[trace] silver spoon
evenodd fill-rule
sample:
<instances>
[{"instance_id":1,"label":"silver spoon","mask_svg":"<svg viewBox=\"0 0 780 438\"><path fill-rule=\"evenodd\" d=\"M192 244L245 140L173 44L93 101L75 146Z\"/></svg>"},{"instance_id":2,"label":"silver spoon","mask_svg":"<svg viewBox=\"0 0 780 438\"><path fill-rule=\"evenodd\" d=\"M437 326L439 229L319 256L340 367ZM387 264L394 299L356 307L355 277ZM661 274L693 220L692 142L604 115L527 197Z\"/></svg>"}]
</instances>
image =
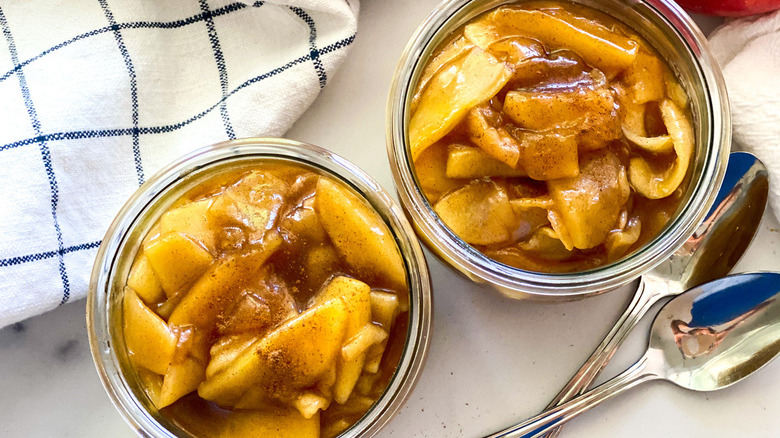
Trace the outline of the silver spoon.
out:
<instances>
[{"instance_id":1,"label":"silver spoon","mask_svg":"<svg viewBox=\"0 0 780 438\"><path fill-rule=\"evenodd\" d=\"M698 391L711 391L730 386L764 366L780 353L780 273L765 272L735 275L719 279L691 289L668 302L659 312L652 325L648 350L640 360L626 371L601 386L520 424L486 438L524 438L537 437L627 389L647 381L665 379L685 388Z\"/></svg>"},{"instance_id":2,"label":"silver spoon","mask_svg":"<svg viewBox=\"0 0 780 438\"><path fill-rule=\"evenodd\" d=\"M649 309L662 298L677 295L688 289L714 279L727 275L745 252L759 226L767 202L768 192L768 173L763 163L752 154L741 152L730 153L727 171L715 202L704 221L682 247L669 259L641 277L638 288L630 304L601 343L574 376L545 409L550 409L583 393L598 376L627 336ZM555 438L561 429L557 427L546 436Z\"/></svg>"}]
</instances>

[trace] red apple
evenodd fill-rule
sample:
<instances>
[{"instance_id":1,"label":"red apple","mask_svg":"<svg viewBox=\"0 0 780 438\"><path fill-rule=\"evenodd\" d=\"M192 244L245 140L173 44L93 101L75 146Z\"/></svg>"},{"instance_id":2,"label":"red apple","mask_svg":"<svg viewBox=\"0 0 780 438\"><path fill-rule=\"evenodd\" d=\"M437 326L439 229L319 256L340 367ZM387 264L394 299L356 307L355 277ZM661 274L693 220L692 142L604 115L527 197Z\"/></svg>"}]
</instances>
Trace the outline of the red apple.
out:
<instances>
[{"instance_id":1,"label":"red apple","mask_svg":"<svg viewBox=\"0 0 780 438\"><path fill-rule=\"evenodd\" d=\"M692 12L710 15L725 16L743 16L757 14L780 9L780 0L676 0L679 5Z\"/></svg>"}]
</instances>

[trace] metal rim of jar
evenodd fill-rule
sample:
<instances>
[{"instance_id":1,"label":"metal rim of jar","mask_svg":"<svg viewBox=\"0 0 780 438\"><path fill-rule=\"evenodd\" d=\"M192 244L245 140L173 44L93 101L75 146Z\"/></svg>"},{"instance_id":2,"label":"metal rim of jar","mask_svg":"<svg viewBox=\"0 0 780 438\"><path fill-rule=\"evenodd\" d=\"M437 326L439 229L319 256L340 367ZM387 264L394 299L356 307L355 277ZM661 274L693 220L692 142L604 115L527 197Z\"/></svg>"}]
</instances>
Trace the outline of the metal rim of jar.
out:
<instances>
[{"instance_id":1,"label":"metal rim of jar","mask_svg":"<svg viewBox=\"0 0 780 438\"><path fill-rule=\"evenodd\" d=\"M313 145L290 140L273 138L248 138L228 141L198 149L163 168L140 187L124 205L110 226L98 250L91 277L86 307L86 317L91 353L102 383L112 402L128 424L142 436L157 437L190 436L171 424L160 415L151 413L138 397L147 397L137 393L127 375L128 369L115 350L125 346L118 336L112 309L119 304L117 284L124 283L124 278L117 278L115 268L123 252L137 250L137 245L127 249L129 236L140 222L155 222L158 216L142 219L156 203L182 183L188 176L205 175L212 166L238 160L278 160L302 164L334 177L354 189L377 211L393 233L406 265L410 299L409 322L404 350L393 377L382 395L363 417L339 436L344 437L373 436L392 418L412 390L421 372L429 346L432 321L432 298L430 277L425 257L411 226L400 208L377 182L351 162L331 152Z\"/></svg>"},{"instance_id":2,"label":"metal rim of jar","mask_svg":"<svg viewBox=\"0 0 780 438\"><path fill-rule=\"evenodd\" d=\"M543 300L570 300L606 292L634 280L671 256L693 233L712 205L725 173L731 141L731 125L730 110L724 79L704 36L689 16L671 0L562 0L592 7L610 15L610 5L625 14L633 10L641 20L654 23L664 37L685 48L684 59L698 76L695 85L704 96L703 114L708 129L698 127L702 114L693 113L697 140L704 135L709 139L704 146L697 144L696 165L699 169L689 184L688 194L684 206L659 235L632 254L616 262L584 272L557 274L539 273L514 268L491 259L460 239L438 218L417 184L407 144L408 103L425 61L436 46L455 29L473 17L501 5L525 3L529 0L445 0L427 16L410 39L397 65L387 103L386 139L388 156L399 197L419 236L433 253L474 282L489 284L503 294L513 298L529 298Z\"/></svg>"}]
</instances>

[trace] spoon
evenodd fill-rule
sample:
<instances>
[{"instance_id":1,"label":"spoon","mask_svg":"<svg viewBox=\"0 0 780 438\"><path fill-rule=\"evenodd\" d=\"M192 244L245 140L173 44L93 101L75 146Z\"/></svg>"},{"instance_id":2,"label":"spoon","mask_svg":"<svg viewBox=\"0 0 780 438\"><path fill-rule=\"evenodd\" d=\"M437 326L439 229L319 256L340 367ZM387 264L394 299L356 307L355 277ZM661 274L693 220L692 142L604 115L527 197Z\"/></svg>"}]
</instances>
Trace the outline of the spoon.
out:
<instances>
[{"instance_id":1,"label":"spoon","mask_svg":"<svg viewBox=\"0 0 780 438\"><path fill-rule=\"evenodd\" d=\"M492 435L486 438L529 438L539 436L619 393L644 382L661 379L670 381L684 388L699 391L712 391L732 385L764 366L780 353L780 273L763 272L729 276L695 287L669 301L659 312L652 325L648 350L640 360L621 374L597 388L522 423Z\"/></svg>"},{"instance_id":2,"label":"spoon","mask_svg":"<svg viewBox=\"0 0 780 438\"><path fill-rule=\"evenodd\" d=\"M715 201L706 218L694 233L672 257L642 276L632 301L605 338L574 376L545 409L550 409L584 392L597 377L631 331L652 306L662 298L677 295L688 289L714 279L727 275L745 252L758 228L767 202L768 192L768 173L763 163L754 155L743 152L730 153L727 171ZM546 436L553 437L558 435L560 428L556 428Z\"/></svg>"}]
</instances>

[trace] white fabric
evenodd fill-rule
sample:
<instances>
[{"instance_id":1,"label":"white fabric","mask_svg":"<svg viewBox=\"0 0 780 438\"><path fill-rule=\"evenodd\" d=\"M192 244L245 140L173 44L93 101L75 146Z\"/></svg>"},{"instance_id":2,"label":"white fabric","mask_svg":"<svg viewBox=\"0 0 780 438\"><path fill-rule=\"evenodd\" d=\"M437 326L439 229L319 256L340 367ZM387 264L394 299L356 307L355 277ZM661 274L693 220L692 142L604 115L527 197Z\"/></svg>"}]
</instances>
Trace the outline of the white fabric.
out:
<instances>
[{"instance_id":1,"label":"white fabric","mask_svg":"<svg viewBox=\"0 0 780 438\"><path fill-rule=\"evenodd\" d=\"M770 177L770 204L776 217L780 218L780 11L767 15L730 21L713 32L710 37L710 43L716 58L722 67L731 103L733 124L733 136L735 147L757 155L769 169Z\"/></svg>"},{"instance_id":2,"label":"white fabric","mask_svg":"<svg viewBox=\"0 0 780 438\"><path fill-rule=\"evenodd\" d=\"M283 134L309 106L343 60L355 36L359 0L273 0L255 3L220 0L13 0L0 2L0 181L4 188L0 192L0 327L85 296L96 249L115 213L138 185L165 164L193 149L233 137Z\"/></svg>"}]
</instances>

